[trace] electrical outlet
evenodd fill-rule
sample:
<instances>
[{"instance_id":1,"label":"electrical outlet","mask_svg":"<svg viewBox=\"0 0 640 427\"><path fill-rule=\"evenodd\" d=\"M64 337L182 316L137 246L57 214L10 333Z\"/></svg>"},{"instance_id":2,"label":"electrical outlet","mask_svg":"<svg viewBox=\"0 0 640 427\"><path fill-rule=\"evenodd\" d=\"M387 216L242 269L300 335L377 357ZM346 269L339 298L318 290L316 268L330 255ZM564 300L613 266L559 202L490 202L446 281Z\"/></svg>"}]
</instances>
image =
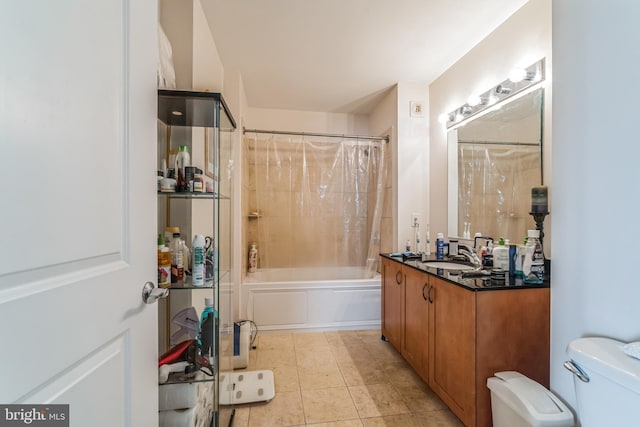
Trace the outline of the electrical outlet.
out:
<instances>
[{"instance_id":1,"label":"electrical outlet","mask_svg":"<svg viewBox=\"0 0 640 427\"><path fill-rule=\"evenodd\" d=\"M414 227L418 227L421 221L421 217L419 213L412 213L411 216L411 226Z\"/></svg>"}]
</instances>

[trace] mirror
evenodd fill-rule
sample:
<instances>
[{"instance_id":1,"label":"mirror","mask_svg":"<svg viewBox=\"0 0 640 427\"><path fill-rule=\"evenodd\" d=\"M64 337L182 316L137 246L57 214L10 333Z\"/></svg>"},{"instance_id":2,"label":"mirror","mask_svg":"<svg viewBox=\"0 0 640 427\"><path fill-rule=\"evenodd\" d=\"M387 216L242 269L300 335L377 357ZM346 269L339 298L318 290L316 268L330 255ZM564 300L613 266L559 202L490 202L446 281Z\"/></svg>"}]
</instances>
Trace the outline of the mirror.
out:
<instances>
[{"instance_id":1,"label":"mirror","mask_svg":"<svg viewBox=\"0 0 640 427\"><path fill-rule=\"evenodd\" d=\"M515 99L505 100L503 105L471 120L448 131L448 211L449 237L472 238L476 232L496 239L503 237L516 244L520 244L527 235L527 229L535 229L535 223L529 213L531 206L531 188L542 183L543 88L538 88Z\"/></svg>"}]
</instances>

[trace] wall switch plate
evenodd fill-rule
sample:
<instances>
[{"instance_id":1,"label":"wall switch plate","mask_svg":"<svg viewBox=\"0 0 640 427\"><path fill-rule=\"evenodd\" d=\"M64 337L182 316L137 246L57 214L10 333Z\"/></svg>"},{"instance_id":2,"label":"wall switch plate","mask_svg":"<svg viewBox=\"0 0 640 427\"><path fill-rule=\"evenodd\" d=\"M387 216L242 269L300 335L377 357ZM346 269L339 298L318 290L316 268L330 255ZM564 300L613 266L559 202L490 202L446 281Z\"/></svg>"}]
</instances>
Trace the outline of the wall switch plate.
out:
<instances>
[{"instance_id":1,"label":"wall switch plate","mask_svg":"<svg viewBox=\"0 0 640 427\"><path fill-rule=\"evenodd\" d=\"M410 101L410 116L413 117L425 117L425 112L423 103L419 101Z\"/></svg>"}]
</instances>

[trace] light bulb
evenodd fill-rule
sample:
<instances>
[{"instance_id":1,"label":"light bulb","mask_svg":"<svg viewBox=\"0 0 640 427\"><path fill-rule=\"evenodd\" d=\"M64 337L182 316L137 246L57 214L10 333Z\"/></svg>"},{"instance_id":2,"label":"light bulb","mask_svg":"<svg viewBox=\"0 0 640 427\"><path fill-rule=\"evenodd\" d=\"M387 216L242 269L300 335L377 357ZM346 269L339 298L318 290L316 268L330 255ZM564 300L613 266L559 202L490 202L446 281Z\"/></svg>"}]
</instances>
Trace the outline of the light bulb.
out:
<instances>
[{"instance_id":1,"label":"light bulb","mask_svg":"<svg viewBox=\"0 0 640 427\"><path fill-rule=\"evenodd\" d=\"M469 106L475 106L481 103L481 99L479 95L472 94L467 98L467 102Z\"/></svg>"},{"instance_id":2,"label":"light bulb","mask_svg":"<svg viewBox=\"0 0 640 427\"><path fill-rule=\"evenodd\" d=\"M449 119L449 115L445 113L441 113L438 117L438 122L442 124L446 123Z\"/></svg>"},{"instance_id":3,"label":"light bulb","mask_svg":"<svg viewBox=\"0 0 640 427\"><path fill-rule=\"evenodd\" d=\"M512 82L516 83L521 81L526 78L527 74L525 69L523 68L515 68L513 69L512 69L509 76L509 80Z\"/></svg>"}]
</instances>

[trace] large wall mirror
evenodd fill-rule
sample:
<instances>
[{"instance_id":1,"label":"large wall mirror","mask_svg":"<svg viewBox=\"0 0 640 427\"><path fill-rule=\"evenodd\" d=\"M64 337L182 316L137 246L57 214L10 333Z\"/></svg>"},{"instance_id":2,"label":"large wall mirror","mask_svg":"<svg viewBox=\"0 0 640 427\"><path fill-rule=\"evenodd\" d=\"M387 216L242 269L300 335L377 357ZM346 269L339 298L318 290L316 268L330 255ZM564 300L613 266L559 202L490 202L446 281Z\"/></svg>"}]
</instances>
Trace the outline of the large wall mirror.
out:
<instances>
[{"instance_id":1,"label":"large wall mirror","mask_svg":"<svg viewBox=\"0 0 640 427\"><path fill-rule=\"evenodd\" d=\"M473 237L476 232L497 239L501 237L520 244L527 235L527 230L535 228L535 224L529 213L531 206L531 188L542 184L542 150L544 89L540 87L512 100L504 100L501 106L448 131L448 213L448 233L450 237Z\"/></svg>"}]
</instances>

